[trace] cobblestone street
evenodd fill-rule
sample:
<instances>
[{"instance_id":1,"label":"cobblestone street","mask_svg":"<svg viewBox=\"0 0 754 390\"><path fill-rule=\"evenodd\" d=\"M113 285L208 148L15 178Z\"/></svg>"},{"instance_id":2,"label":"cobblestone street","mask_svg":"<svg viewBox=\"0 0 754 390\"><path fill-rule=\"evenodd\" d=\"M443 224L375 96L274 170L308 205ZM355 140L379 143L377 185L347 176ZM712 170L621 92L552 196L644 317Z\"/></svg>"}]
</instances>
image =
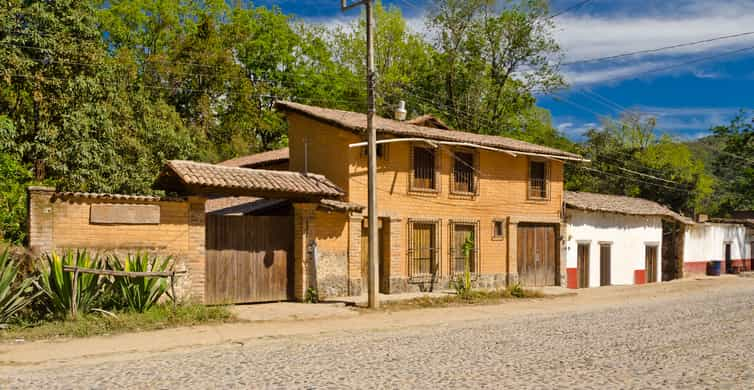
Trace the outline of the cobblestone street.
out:
<instances>
[{"instance_id":1,"label":"cobblestone street","mask_svg":"<svg viewBox=\"0 0 754 390\"><path fill-rule=\"evenodd\" d=\"M736 288L703 290L669 297L655 297L618 304L577 306L555 312L530 313L504 318L465 320L455 314L461 309L445 309L449 319L430 326L415 326L399 329L350 330L270 339L208 347L182 352L163 353L132 361L116 361L87 365L82 361L61 369L22 369L18 371L4 371L0 384L4 388L239 388L645 388L751 388L754 384L754 283L737 283Z\"/></svg>"}]
</instances>

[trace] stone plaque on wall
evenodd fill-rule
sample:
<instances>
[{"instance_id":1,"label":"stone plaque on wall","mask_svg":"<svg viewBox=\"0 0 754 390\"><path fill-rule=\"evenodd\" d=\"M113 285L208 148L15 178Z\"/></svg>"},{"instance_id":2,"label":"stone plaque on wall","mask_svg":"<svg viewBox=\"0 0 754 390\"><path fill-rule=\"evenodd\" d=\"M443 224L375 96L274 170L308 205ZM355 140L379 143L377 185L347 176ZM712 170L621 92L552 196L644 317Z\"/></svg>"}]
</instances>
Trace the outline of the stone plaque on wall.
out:
<instances>
[{"instance_id":1,"label":"stone plaque on wall","mask_svg":"<svg viewBox=\"0 0 754 390\"><path fill-rule=\"evenodd\" d=\"M143 224L160 224L160 205L130 204L91 204L90 215L90 224L130 224L134 225Z\"/></svg>"}]
</instances>

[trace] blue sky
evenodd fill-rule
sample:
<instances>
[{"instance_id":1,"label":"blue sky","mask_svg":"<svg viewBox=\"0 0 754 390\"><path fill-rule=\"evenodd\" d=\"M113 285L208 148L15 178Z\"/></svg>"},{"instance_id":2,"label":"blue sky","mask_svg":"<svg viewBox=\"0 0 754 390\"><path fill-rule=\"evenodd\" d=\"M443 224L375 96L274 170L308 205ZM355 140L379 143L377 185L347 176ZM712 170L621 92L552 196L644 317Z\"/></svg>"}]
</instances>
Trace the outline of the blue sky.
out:
<instances>
[{"instance_id":1,"label":"blue sky","mask_svg":"<svg viewBox=\"0 0 754 390\"><path fill-rule=\"evenodd\" d=\"M708 134L710 127L728 122L741 109L751 109L754 86L754 1L730 0L726 1L688 0L644 1L638 0L592 0L578 8L557 17L554 34L564 51L566 62L603 57L749 32L749 35L649 54L626 57L614 60L564 66L562 70L570 85L569 89L558 93L558 99L540 95L538 104L552 112L554 126L573 139L579 139L586 129L600 125L602 115L616 116L623 109L637 110L657 117L659 131L668 133L680 139L696 138ZM339 0L259 0L256 5L278 5L284 12L294 14L314 22L343 23L359 15L357 9L344 15L339 9ZM413 29L423 32L423 17L430 2L423 0L384 0L384 4L392 4L402 9ZM578 4L581 0L555 0L550 3L554 13Z\"/></svg>"}]
</instances>

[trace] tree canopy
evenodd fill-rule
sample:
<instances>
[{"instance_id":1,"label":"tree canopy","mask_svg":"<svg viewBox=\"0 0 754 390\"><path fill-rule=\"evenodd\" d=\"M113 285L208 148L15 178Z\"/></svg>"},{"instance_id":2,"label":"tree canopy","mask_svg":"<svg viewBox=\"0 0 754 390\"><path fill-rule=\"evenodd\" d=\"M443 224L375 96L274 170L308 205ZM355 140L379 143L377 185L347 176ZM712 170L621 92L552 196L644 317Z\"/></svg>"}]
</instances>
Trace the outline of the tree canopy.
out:
<instances>
[{"instance_id":1,"label":"tree canopy","mask_svg":"<svg viewBox=\"0 0 754 390\"><path fill-rule=\"evenodd\" d=\"M189 159L212 162L287 145L287 125L272 106L276 98L353 111L365 111L365 26L363 18L335 27L313 24L271 8L243 1L111 0L78 0L38 1L8 0L0 6L0 207L0 235L16 243L24 240L25 186L34 183L52 184L63 190L100 192L151 193L153 180L166 159ZM712 209L709 193L714 184L703 163L687 147L667 137L655 137L655 122L623 118L633 125L617 128L610 123L590 132L584 145L574 144L552 127L550 113L536 104L538 95L566 86L559 69L562 53L552 34L554 28L546 0L486 1L434 0L425 20L426 34L413 30L398 8L376 2L377 109L380 114L389 117L400 100L407 101L411 116L433 114L458 130L506 136L583 153L595 161L592 166L568 167L568 188L645 196L681 210ZM718 160L714 172L730 180L720 200L728 210L751 194L733 184L749 178L739 177L729 161ZM748 143L751 122L740 121L716 130L716 139L732 153Z\"/></svg>"}]
</instances>

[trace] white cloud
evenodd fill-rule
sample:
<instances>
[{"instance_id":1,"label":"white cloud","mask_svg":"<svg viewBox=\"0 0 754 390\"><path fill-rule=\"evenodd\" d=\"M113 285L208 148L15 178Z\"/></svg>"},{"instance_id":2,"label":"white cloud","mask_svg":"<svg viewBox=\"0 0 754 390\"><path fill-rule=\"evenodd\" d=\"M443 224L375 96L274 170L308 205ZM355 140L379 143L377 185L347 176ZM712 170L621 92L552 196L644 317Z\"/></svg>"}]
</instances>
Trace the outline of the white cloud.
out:
<instances>
[{"instance_id":1,"label":"white cloud","mask_svg":"<svg viewBox=\"0 0 754 390\"><path fill-rule=\"evenodd\" d=\"M694 8L700 13L680 16L676 14L657 16L618 15L596 16L581 16L565 15L557 20L555 35L566 54L565 62L617 55L628 52L651 49L746 32L754 30L754 14L750 6L735 4L731 5L720 4L710 9L699 7ZM754 35L717 41L704 44L676 49L664 53L673 55L706 52L726 48L750 46L754 43Z\"/></svg>"},{"instance_id":2,"label":"white cloud","mask_svg":"<svg viewBox=\"0 0 754 390\"><path fill-rule=\"evenodd\" d=\"M729 35L754 32L754 3L740 1L716 2L696 0L672 2L676 9L668 9L670 3L665 3L666 8L659 11L648 7L641 16L633 12L592 15L565 15L557 19L555 36L565 53L564 63L618 55L630 52L654 49ZM724 72L706 69L715 61L705 62L654 72L658 68L681 64L685 61L738 49L754 46L754 34L653 53L643 54L606 61L564 66L564 72L573 85L601 83L643 76L652 77L670 72L690 72L697 78L725 78Z\"/></svg>"},{"instance_id":3,"label":"white cloud","mask_svg":"<svg viewBox=\"0 0 754 390\"><path fill-rule=\"evenodd\" d=\"M666 67L671 63L668 62L643 62L639 63L598 68L591 67L586 69L563 69L563 75L570 86L575 87L586 85L602 83L614 83L630 77L634 77Z\"/></svg>"}]
</instances>

